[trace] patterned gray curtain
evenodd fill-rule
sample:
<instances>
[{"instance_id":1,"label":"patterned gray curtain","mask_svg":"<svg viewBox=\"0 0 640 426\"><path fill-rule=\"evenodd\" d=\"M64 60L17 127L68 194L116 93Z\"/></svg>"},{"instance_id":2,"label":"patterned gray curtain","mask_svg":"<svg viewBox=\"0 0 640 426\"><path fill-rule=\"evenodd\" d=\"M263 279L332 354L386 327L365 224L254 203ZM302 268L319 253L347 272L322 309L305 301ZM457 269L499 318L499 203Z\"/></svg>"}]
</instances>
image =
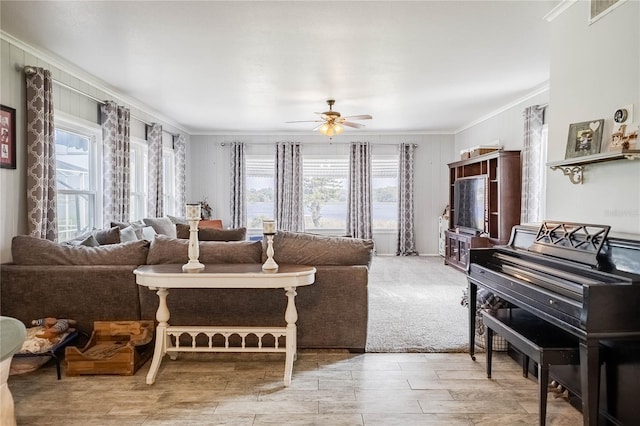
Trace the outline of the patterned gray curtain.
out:
<instances>
[{"instance_id":1,"label":"patterned gray curtain","mask_svg":"<svg viewBox=\"0 0 640 426\"><path fill-rule=\"evenodd\" d=\"M175 211L177 216L181 216L185 213L186 195L186 146L185 135L180 134L174 137L173 144L173 148L175 155L175 173L176 183L175 206Z\"/></svg>"},{"instance_id":2,"label":"patterned gray curtain","mask_svg":"<svg viewBox=\"0 0 640 426\"><path fill-rule=\"evenodd\" d=\"M521 204L521 223L542 222L542 218L541 205L543 193L542 188L542 181L543 163L545 160L543 157L542 135L544 114L545 108L537 105L526 108L523 112L524 122L524 140L522 152L522 181Z\"/></svg>"},{"instance_id":3,"label":"patterned gray curtain","mask_svg":"<svg viewBox=\"0 0 640 426\"><path fill-rule=\"evenodd\" d=\"M130 112L128 108L118 105L112 101L108 101L101 105L101 117L103 141L103 223L107 225L112 222L128 222L130 217Z\"/></svg>"},{"instance_id":4,"label":"patterned gray curtain","mask_svg":"<svg viewBox=\"0 0 640 426\"><path fill-rule=\"evenodd\" d=\"M287 231L304 231L303 189L303 185L301 151L300 143L290 142L277 143L275 167L275 214L278 228Z\"/></svg>"},{"instance_id":5,"label":"patterned gray curtain","mask_svg":"<svg viewBox=\"0 0 640 426\"><path fill-rule=\"evenodd\" d=\"M149 217L162 217L164 213L163 206L163 180L162 157L162 125L155 123L147 127L148 159L148 213Z\"/></svg>"},{"instance_id":6,"label":"patterned gray curtain","mask_svg":"<svg viewBox=\"0 0 640 426\"><path fill-rule=\"evenodd\" d=\"M246 174L245 163L245 143L234 142L231 145L231 194L230 204L232 228L246 227L247 215L245 200Z\"/></svg>"},{"instance_id":7,"label":"patterned gray curtain","mask_svg":"<svg viewBox=\"0 0 640 426\"><path fill-rule=\"evenodd\" d=\"M55 129L54 122L53 83L50 71L37 67L29 67L25 69L26 81L26 101L27 183L27 213L28 231L31 236L55 241L57 237L56 204L57 191L56 186Z\"/></svg>"},{"instance_id":8,"label":"patterned gray curtain","mask_svg":"<svg viewBox=\"0 0 640 426\"><path fill-rule=\"evenodd\" d=\"M406 144L402 143L400 147L398 189L398 225L397 248L396 255L418 255L415 246L414 215L414 154L415 148L414 144Z\"/></svg>"},{"instance_id":9,"label":"patterned gray curtain","mask_svg":"<svg viewBox=\"0 0 640 426\"><path fill-rule=\"evenodd\" d=\"M363 238L370 239L372 236L372 207L371 198L372 194L371 183L371 150L369 142L355 142L351 144L350 154L349 175L348 206L347 213L347 233L355 238Z\"/></svg>"}]
</instances>

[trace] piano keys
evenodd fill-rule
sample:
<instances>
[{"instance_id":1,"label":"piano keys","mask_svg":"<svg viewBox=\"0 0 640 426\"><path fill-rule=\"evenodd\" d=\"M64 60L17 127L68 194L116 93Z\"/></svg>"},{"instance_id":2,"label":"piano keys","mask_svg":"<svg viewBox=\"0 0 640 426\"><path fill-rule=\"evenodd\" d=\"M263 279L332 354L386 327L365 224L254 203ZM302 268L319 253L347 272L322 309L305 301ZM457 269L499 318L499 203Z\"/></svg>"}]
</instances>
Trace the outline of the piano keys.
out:
<instances>
[{"instance_id":1,"label":"piano keys","mask_svg":"<svg viewBox=\"0 0 640 426\"><path fill-rule=\"evenodd\" d=\"M477 286L483 287L509 302L578 337L580 342L580 377L584 425L594 425L598 423L601 343L606 340L640 341L640 242L607 237L610 229L606 226L546 221L538 230L518 225L514 226L508 246L472 249L467 273L469 285L469 306L475 306ZM475 311L470 309L469 321L470 343L470 354L475 361Z\"/></svg>"}]
</instances>

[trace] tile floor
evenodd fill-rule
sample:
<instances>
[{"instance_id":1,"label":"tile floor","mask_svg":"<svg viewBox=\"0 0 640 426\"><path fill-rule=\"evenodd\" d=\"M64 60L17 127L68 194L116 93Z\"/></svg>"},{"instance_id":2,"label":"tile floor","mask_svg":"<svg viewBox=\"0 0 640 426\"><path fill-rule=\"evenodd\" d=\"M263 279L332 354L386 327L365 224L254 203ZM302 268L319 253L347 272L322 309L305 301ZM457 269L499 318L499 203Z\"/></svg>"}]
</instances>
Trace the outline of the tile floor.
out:
<instances>
[{"instance_id":1,"label":"tile floor","mask_svg":"<svg viewBox=\"0 0 640 426\"><path fill-rule=\"evenodd\" d=\"M285 389L282 384L284 359L282 354L181 354L177 360L164 359L155 384L146 386L145 379L150 361L133 376L85 376L56 378L55 367L51 362L36 372L8 378L15 401L18 425L328 425L332 426L349 425L536 425L538 417L537 385L534 378L524 379L518 364L504 354L495 354L492 380L485 378L483 353L475 363L465 354L414 353L352 354L341 351L300 351L295 365L292 385ZM547 425L582 425L582 415L565 400L549 394Z\"/></svg>"}]
</instances>

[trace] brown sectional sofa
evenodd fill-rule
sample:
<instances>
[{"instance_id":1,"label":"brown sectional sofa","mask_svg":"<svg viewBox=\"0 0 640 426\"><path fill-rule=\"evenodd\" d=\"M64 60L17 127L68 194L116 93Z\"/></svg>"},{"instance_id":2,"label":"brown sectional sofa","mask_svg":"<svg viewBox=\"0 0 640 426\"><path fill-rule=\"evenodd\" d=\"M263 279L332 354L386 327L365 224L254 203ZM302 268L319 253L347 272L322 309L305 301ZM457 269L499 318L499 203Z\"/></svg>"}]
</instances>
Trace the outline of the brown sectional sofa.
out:
<instances>
[{"instance_id":1,"label":"brown sectional sofa","mask_svg":"<svg viewBox=\"0 0 640 426\"><path fill-rule=\"evenodd\" d=\"M97 247L66 246L45 240L22 236L14 237L12 247L13 263L0 265L0 314L21 319L27 326L32 319L51 316L76 319L80 330L90 333L94 320L121 320L154 319L158 301L156 293L136 284L133 270L140 264L187 263L188 241L159 235L152 242L136 241ZM280 232L273 238L276 262L313 265L317 270L314 285L297 289L298 325L298 348L343 348L355 351L364 351L367 335L368 295L367 291L368 269L373 251L373 241L349 238L320 236L302 233ZM279 290L199 289L175 289L170 291L168 302L171 312L171 325L238 325L283 326L286 296ZM204 263L261 263L265 257L262 243L249 241L231 242L200 241L200 261Z\"/></svg>"}]
</instances>

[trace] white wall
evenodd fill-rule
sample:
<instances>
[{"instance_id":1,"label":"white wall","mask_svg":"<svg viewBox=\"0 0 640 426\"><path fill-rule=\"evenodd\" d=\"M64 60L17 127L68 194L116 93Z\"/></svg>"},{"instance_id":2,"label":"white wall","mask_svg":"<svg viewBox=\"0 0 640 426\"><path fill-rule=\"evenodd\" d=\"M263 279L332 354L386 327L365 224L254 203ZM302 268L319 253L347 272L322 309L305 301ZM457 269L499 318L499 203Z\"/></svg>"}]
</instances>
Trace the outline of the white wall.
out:
<instances>
[{"instance_id":1,"label":"white wall","mask_svg":"<svg viewBox=\"0 0 640 426\"><path fill-rule=\"evenodd\" d=\"M231 141L243 142L248 145L247 150L254 154L274 154L274 143L282 141L298 141L302 143L304 154L341 154L348 155L348 141L369 141L374 145L373 150L380 153L397 152L396 146L402 142L417 144L415 163L415 213L416 243L419 253L425 255L438 254L438 217L448 203L447 185L448 173L446 164L454 160L453 135L350 135L344 134L330 142L326 136L318 135L292 135L224 135L192 136L189 156L188 185L188 200L197 201L206 197L214 209L214 214L226 224L230 224L230 155L229 148ZM374 236L378 254L395 254L396 246L396 233L376 232Z\"/></svg>"},{"instance_id":2,"label":"white wall","mask_svg":"<svg viewBox=\"0 0 640 426\"><path fill-rule=\"evenodd\" d=\"M0 262L7 262L11 260L11 240L13 236L27 234L26 207L26 181L25 102L25 88L23 68L27 65L43 67L51 71L53 79L61 82L98 99L111 99L129 107L132 115L144 121L163 123L163 130L174 133L180 133L179 129L163 121L145 109L127 102L126 98L120 97L107 87L92 82L96 79L84 74L69 65L53 60L43 53L4 34L0 42L0 104L16 109L16 156L17 166L16 170L0 169ZM86 97L54 83L54 110L90 123L99 123L98 103ZM131 136L146 139L145 125L136 119L131 120ZM164 141L168 134L163 134Z\"/></svg>"},{"instance_id":3,"label":"white wall","mask_svg":"<svg viewBox=\"0 0 640 426\"><path fill-rule=\"evenodd\" d=\"M529 105L549 103L547 118L549 127L548 162L564 160L569 124L602 118L606 119L605 138L611 137L613 113L616 109L630 104L634 105L634 123L640 123L640 1L628 1L592 25L588 25L589 2L580 0L549 23L551 34L551 61L549 91L535 96L455 135L455 153L472 146L486 144L498 139L505 149L521 149L523 138L522 110ZM640 160L620 160L612 162L586 166L583 185L574 185L559 171L547 170L546 212L545 219L610 225L613 233L640 234Z\"/></svg>"},{"instance_id":4,"label":"white wall","mask_svg":"<svg viewBox=\"0 0 640 426\"><path fill-rule=\"evenodd\" d=\"M545 91L519 102L499 113L494 115L479 123L456 133L455 138L455 152L459 155L460 151L469 148L480 145L488 145L493 144L497 141L506 150L521 150L523 145L524 125L522 113L525 108L532 105L540 105L547 104L549 99L549 93L547 89Z\"/></svg>"},{"instance_id":5,"label":"white wall","mask_svg":"<svg viewBox=\"0 0 640 426\"><path fill-rule=\"evenodd\" d=\"M551 22L551 60L549 138L548 160L555 161L564 159L569 124L602 118L606 119L605 137L610 137L614 110L633 103L635 124L640 122L640 1L628 1L592 25L587 22L589 3L580 1ZM640 160L620 160L612 162L586 166L583 185L574 185L559 171L547 171L547 219L612 225L612 232L640 234Z\"/></svg>"}]
</instances>

